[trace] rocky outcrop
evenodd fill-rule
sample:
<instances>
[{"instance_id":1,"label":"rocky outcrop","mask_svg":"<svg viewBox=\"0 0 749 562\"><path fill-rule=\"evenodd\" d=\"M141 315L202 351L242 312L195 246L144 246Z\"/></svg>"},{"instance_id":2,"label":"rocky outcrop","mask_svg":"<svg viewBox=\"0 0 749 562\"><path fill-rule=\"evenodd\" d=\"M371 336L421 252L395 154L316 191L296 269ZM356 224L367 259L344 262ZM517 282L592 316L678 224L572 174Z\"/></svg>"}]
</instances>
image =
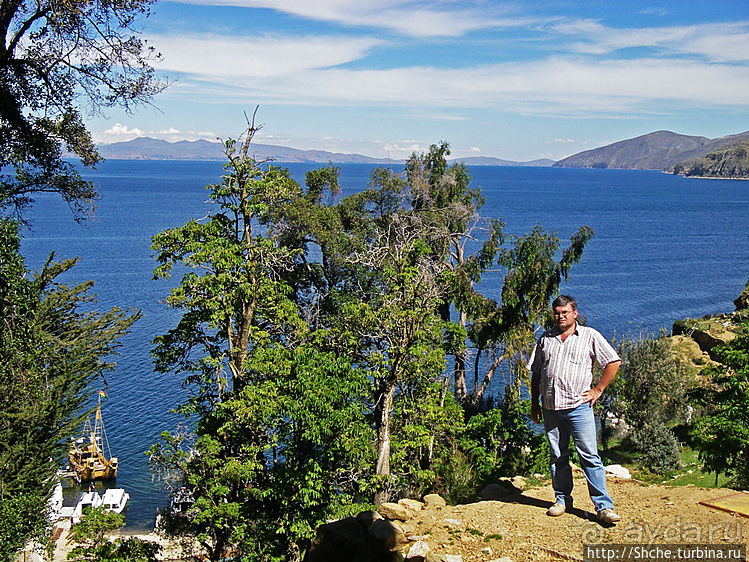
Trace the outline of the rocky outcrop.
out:
<instances>
[{"instance_id":1,"label":"rocky outcrop","mask_svg":"<svg viewBox=\"0 0 749 562\"><path fill-rule=\"evenodd\" d=\"M749 178L749 141L743 140L724 148L709 153L699 158L688 160L675 165L671 171L676 174L692 177L723 178L734 179L738 178L742 179Z\"/></svg>"},{"instance_id":2,"label":"rocky outcrop","mask_svg":"<svg viewBox=\"0 0 749 562\"><path fill-rule=\"evenodd\" d=\"M743 291L733 302L736 308L737 312L749 311L749 280L747 283ZM747 317L746 315L742 314L742 317Z\"/></svg>"},{"instance_id":3,"label":"rocky outcrop","mask_svg":"<svg viewBox=\"0 0 749 562\"><path fill-rule=\"evenodd\" d=\"M318 530L317 536L304 558L305 562L462 562L462 556L458 554L447 554L433 552L427 540L428 535L421 535L412 521L417 518L422 510L433 510L439 512L447 507L445 500L437 494L429 494L421 501L410 499L402 499L395 503L383 503L377 511L364 511L356 517L350 517L321 526ZM504 496L522 492L511 480L505 479L502 483L493 485L492 491ZM447 516L444 520L444 526L460 529L464 527L463 522Z\"/></svg>"}]
</instances>

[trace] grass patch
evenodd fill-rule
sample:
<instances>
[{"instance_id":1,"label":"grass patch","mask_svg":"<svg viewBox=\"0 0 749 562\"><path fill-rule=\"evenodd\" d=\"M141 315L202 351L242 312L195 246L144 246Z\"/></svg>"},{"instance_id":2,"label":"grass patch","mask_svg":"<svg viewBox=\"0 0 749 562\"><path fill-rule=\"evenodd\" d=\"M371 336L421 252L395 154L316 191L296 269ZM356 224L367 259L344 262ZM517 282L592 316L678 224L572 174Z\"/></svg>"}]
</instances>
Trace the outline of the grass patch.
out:
<instances>
[{"instance_id":1,"label":"grass patch","mask_svg":"<svg viewBox=\"0 0 749 562\"><path fill-rule=\"evenodd\" d=\"M722 474L718 477L717 486L715 474L704 471L702 464L699 460L697 451L682 443L680 449L681 453L682 469L674 473L666 475L655 474L641 467L638 457L638 453L634 451L629 442L625 439L617 442L612 442L605 453L605 464L620 464L628 469L635 479L651 484L664 484L676 486L683 486L692 485L705 488L722 488L727 486L728 476Z\"/></svg>"}]
</instances>

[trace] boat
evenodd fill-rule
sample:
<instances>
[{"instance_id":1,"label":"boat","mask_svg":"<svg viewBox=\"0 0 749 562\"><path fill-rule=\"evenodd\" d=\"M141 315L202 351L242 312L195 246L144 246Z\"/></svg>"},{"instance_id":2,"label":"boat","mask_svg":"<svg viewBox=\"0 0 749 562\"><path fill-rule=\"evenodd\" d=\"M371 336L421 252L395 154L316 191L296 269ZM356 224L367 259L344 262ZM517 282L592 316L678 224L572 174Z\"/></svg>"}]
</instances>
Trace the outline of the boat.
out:
<instances>
[{"instance_id":1,"label":"boat","mask_svg":"<svg viewBox=\"0 0 749 562\"><path fill-rule=\"evenodd\" d=\"M111 480L116 478L119 458L111 456L101 413L101 398L107 396L104 392L100 391L94 418L93 426L90 419L86 420L83 427L82 435L76 439L72 437L68 456L69 467L76 481L83 482L98 480ZM105 456L105 447L108 452Z\"/></svg>"},{"instance_id":2,"label":"boat","mask_svg":"<svg viewBox=\"0 0 749 562\"><path fill-rule=\"evenodd\" d=\"M102 506L102 498L96 491L86 491L81 494L73 512L71 519L73 524L77 524L88 511Z\"/></svg>"},{"instance_id":3,"label":"boat","mask_svg":"<svg viewBox=\"0 0 749 562\"><path fill-rule=\"evenodd\" d=\"M106 489L102 497L102 506L108 510L117 513L122 513L130 497L128 493L123 488L109 488L111 489Z\"/></svg>"},{"instance_id":4,"label":"boat","mask_svg":"<svg viewBox=\"0 0 749 562\"><path fill-rule=\"evenodd\" d=\"M73 510L71 518L73 524L77 524L88 511L95 508L103 508L107 510L118 514L123 512L130 497L128 493L122 488L112 488L105 490L103 495L98 494L95 490L91 490L81 493L80 497Z\"/></svg>"}]
</instances>

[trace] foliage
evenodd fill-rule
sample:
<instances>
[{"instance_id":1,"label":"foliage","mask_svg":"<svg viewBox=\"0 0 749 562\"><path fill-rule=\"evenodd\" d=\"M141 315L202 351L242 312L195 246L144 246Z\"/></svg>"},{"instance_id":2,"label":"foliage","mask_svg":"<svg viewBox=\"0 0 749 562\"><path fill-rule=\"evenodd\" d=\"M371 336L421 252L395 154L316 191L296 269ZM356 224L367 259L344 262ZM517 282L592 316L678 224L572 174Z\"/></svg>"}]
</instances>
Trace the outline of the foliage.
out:
<instances>
[{"instance_id":1,"label":"foliage","mask_svg":"<svg viewBox=\"0 0 749 562\"><path fill-rule=\"evenodd\" d=\"M15 560L16 556L27 544L35 542L43 543L47 533L48 521L46 515L44 499L38 494L30 493L19 493L11 496L0 497L0 560L4 562Z\"/></svg>"},{"instance_id":2,"label":"foliage","mask_svg":"<svg viewBox=\"0 0 749 562\"><path fill-rule=\"evenodd\" d=\"M693 384L672 353L668 339L663 333L658 337L642 334L636 338L626 337L619 342L617 349L622 361L618 376L611 385L611 392L615 397L611 405L612 413L623 416L630 426L637 428L652 424L684 420L688 409L687 396Z\"/></svg>"},{"instance_id":3,"label":"foliage","mask_svg":"<svg viewBox=\"0 0 749 562\"><path fill-rule=\"evenodd\" d=\"M54 485L54 474L67 449L69 440L79 429L85 414L84 410L92 382L103 377L114 365L106 359L117 350L120 338L140 315L135 312L125 312L116 308L104 313L89 311L92 298L88 293L91 283L68 287L57 282L56 278L74 266L75 259L56 263L50 258L40 273L33 275L29 273L19 252L18 223L3 218L0 222L0 347L0 384L4 390L0 397L0 502L16 496L26 497L23 504L5 503L5 509L21 509L21 515L28 519L29 538L37 536L37 517L28 511L32 505L41 506Z\"/></svg>"},{"instance_id":4,"label":"foliage","mask_svg":"<svg viewBox=\"0 0 749 562\"><path fill-rule=\"evenodd\" d=\"M151 0L111 3L88 0L72 3L60 3L43 0L36 2L3 0L0 6L0 54L0 168L10 166L15 173L0 176L0 209L19 210L31 201L33 192L44 191L59 193L79 213L96 195L92 185L84 181L75 167L61 159L65 149L80 157L85 165L94 165L100 158L84 125L80 110L84 103L95 114L107 107L120 106L128 110L148 101L165 86L155 76L149 63L159 55L139 37L139 22L148 15Z\"/></svg>"},{"instance_id":5,"label":"foliage","mask_svg":"<svg viewBox=\"0 0 749 562\"><path fill-rule=\"evenodd\" d=\"M482 485L501 477L527 474L537 469L543 462L546 441L544 435L534 431L528 420L528 401L519 401L515 394L518 388L517 384L507 388L505 396L496 406L475 414L468 420L466 430L461 441L461 448L472 457Z\"/></svg>"},{"instance_id":6,"label":"foliage","mask_svg":"<svg viewBox=\"0 0 749 562\"><path fill-rule=\"evenodd\" d=\"M681 454L679 444L674 432L662 423L656 421L640 427L633 429L630 439L635 449L640 452L639 461L646 468L657 475L668 475L681 468Z\"/></svg>"},{"instance_id":7,"label":"foliage","mask_svg":"<svg viewBox=\"0 0 749 562\"><path fill-rule=\"evenodd\" d=\"M356 467L367 461L370 452L367 429L361 415L362 405L354 399L362 392L364 382L344 360L306 347L295 350L269 349L256 353L251 360L253 374L258 380L244 386L239 394L223 401L210 416L205 416L198 426L198 440L194 450L184 449L186 442L168 434L163 435L167 445L155 445L150 452L153 463L180 471L196 500L188 531L196 536L210 551L212 560L220 559L229 547L239 548L249 557L277 557L299 551L309 544L318 525L336 514L340 506L350 502L356 491Z\"/></svg>"},{"instance_id":8,"label":"foliage","mask_svg":"<svg viewBox=\"0 0 749 562\"><path fill-rule=\"evenodd\" d=\"M338 200L338 170L331 166L308 172L304 190L283 170L248 157L250 142L257 129L252 121L242 139L225 143L227 162L222 184L207 186L216 205L208 216L154 236L152 247L159 262L154 277L168 277L176 266L186 272L167 300L183 314L177 326L155 340L156 370L182 372L193 396L180 411L195 418L195 434L169 433L150 452L153 465L168 482L189 487L195 500L184 527L201 541L213 561L232 553L250 560L299 560L320 522L347 511L350 503L382 500L439 488L455 499L474 496L476 483L505 471L524 471L537 466L536 443L541 439L529 429L520 396L520 373L500 409L465 422L465 397L449 384L460 376L447 371L448 354L459 363L472 341L480 341L482 352L503 355L495 365L516 362L553 294L593 232L583 227L558 260L559 239L538 229L505 245L500 223L479 221L480 192L468 188L470 178L464 165L446 165L447 143L410 158L403 176L383 167L373 171L367 189ZM498 265L505 273L505 301L497 305L474 289L484 272ZM463 251L481 234L486 236L473 256Z\"/></svg>"},{"instance_id":9,"label":"foliage","mask_svg":"<svg viewBox=\"0 0 749 562\"><path fill-rule=\"evenodd\" d=\"M742 325L743 333L727 343L717 347L712 350L722 365L707 368L702 374L711 380L711 385L694 393L693 400L699 409L694 420L694 427L691 436L706 469L718 475L725 472L732 476L731 484L739 488L746 488L749 484L749 419L749 322L745 321Z\"/></svg>"},{"instance_id":10,"label":"foliage","mask_svg":"<svg viewBox=\"0 0 749 562\"><path fill-rule=\"evenodd\" d=\"M230 549L252 559L299 559L319 524L333 515L356 494L359 468L371 459L370 433L364 419L365 374L344 357L326 350L326 332L315 333L303 319L305 311L293 301L294 292L289 282L298 251L285 245L281 234L274 229L273 217L280 206L305 197L286 170L260 164L247 156L250 141L256 130L251 123L242 144L228 140L226 174L221 184L207 187L219 209L204 221L193 221L155 236L153 246L158 253L157 277L166 277L177 263L203 272L199 275L189 270L169 296L168 304L185 311L177 327L154 341L157 370L184 372L195 394L182 412L197 417L195 443L183 434L167 434L150 452L153 465L177 473L196 499L186 528L206 547L212 560L220 560ZM312 178L311 200L317 201L325 183L335 180L335 174L322 173Z\"/></svg>"},{"instance_id":11,"label":"foliage","mask_svg":"<svg viewBox=\"0 0 749 562\"><path fill-rule=\"evenodd\" d=\"M119 528L124 524L124 516L100 507L88 511L80 521L73 526L74 539L81 544L70 551L66 558L72 562L153 562L157 560L156 554L161 550L160 545L133 537L127 538L117 538L110 540L105 537L106 534Z\"/></svg>"},{"instance_id":12,"label":"foliage","mask_svg":"<svg viewBox=\"0 0 749 562\"><path fill-rule=\"evenodd\" d=\"M623 361L618 376L609 387L613 399L609 408L613 415L623 418L630 430L630 443L639 454L641 463L653 473L664 475L680 468L681 464L678 440L667 424L685 419L688 407L687 399L689 391L694 383L672 352L668 339L663 333L659 337L641 334L638 338L626 337L618 344L618 352Z\"/></svg>"}]
</instances>

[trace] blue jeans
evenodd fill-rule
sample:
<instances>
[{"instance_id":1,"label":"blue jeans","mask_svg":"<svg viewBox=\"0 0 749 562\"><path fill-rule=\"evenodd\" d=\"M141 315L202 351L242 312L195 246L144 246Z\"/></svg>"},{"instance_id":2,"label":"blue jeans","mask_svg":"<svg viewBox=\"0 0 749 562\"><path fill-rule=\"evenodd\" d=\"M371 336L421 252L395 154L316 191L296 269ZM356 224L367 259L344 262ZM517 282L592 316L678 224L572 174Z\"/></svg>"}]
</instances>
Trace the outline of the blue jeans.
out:
<instances>
[{"instance_id":1,"label":"blue jeans","mask_svg":"<svg viewBox=\"0 0 749 562\"><path fill-rule=\"evenodd\" d=\"M550 467L552 482L557 502L570 505L573 482L572 470L569 464L569 441L572 437L588 486L589 494L597 512L609 508L613 508L613 502L607 492L605 471L597 449L596 427L593 409L589 404L585 403L573 409L561 410L544 410L544 425L550 449Z\"/></svg>"}]
</instances>

